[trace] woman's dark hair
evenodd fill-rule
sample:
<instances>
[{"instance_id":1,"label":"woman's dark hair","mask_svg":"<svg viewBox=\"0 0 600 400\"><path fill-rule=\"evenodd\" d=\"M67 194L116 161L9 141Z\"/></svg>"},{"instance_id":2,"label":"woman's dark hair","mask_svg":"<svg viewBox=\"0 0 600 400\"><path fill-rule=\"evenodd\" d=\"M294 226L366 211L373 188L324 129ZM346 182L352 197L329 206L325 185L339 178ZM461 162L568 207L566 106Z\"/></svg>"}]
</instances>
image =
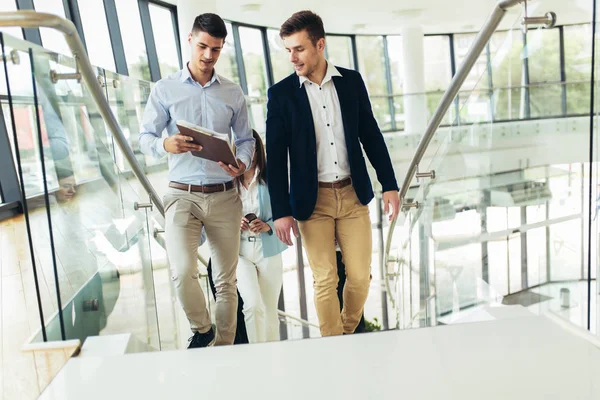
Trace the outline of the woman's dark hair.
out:
<instances>
[{"instance_id":1,"label":"woman's dark hair","mask_svg":"<svg viewBox=\"0 0 600 400\"><path fill-rule=\"evenodd\" d=\"M298 32L306 30L308 36L312 43L316 46L318 40L325 37L323 22L320 16L313 12L308 10L304 10L295 13L287 20L283 24L280 29L280 36L282 39Z\"/></svg>"},{"instance_id":2,"label":"woman's dark hair","mask_svg":"<svg viewBox=\"0 0 600 400\"><path fill-rule=\"evenodd\" d=\"M266 156L265 149L263 142L259 134L254 130L252 130L253 136L255 140L255 151L253 159L253 163L256 162L256 168L258 169L258 173L257 180L259 184L266 184L267 182L266 160ZM239 185L244 182L244 173L235 179L239 189ZM250 169L252 165L247 167Z\"/></svg>"},{"instance_id":3,"label":"woman's dark hair","mask_svg":"<svg viewBox=\"0 0 600 400\"><path fill-rule=\"evenodd\" d=\"M220 16L212 13L205 13L197 16L194 21L192 32L194 34L200 31L208 33L212 37L225 39L227 35L227 31L225 23Z\"/></svg>"}]
</instances>

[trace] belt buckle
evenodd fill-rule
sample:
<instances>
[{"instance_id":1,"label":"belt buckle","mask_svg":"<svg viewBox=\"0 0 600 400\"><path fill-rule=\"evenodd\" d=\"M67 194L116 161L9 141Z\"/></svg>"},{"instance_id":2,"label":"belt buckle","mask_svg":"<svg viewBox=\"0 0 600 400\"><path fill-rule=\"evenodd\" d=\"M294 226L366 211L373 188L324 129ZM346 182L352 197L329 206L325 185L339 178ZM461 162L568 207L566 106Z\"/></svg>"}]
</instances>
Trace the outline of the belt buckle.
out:
<instances>
[{"instance_id":1,"label":"belt buckle","mask_svg":"<svg viewBox=\"0 0 600 400\"><path fill-rule=\"evenodd\" d=\"M256 242L257 240L258 239L254 236L249 236L248 239L249 242Z\"/></svg>"}]
</instances>

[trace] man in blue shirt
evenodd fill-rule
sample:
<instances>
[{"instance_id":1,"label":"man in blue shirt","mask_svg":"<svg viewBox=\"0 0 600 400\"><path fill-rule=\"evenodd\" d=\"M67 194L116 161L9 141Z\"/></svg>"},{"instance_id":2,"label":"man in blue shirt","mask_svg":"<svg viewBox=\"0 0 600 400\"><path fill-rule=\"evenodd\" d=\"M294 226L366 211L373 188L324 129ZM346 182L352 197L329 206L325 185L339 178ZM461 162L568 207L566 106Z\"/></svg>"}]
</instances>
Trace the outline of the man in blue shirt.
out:
<instances>
[{"instance_id":1,"label":"man in blue shirt","mask_svg":"<svg viewBox=\"0 0 600 400\"><path fill-rule=\"evenodd\" d=\"M166 248L173 280L178 298L189 320L193 333L189 348L232 344L235 336L237 303L236 272L239 250L239 224L242 217L242 203L231 179L242 174L250 164L255 150L244 94L238 85L217 74L214 68L224 44L227 33L225 23L218 15L207 13L197 16L188 40L191 47L191 60L182 70L157 82L150 95L144 114L142 131L139 137L141 152L158 158L168 154L170 188L164 198L165 208L165 234ZM192 138L179 134L176 124L180 119L215 131L234 135L239 167L218 163L194 156L191 152L201 150L201 146L191 142ZM214 283L217 291L215 316L217 332L213 331L203 292L198 280L197 259L197 247L204 227L211 250ZM168 137L162 138L163 129L167 129Z\"/></svg>"}]
</instances>

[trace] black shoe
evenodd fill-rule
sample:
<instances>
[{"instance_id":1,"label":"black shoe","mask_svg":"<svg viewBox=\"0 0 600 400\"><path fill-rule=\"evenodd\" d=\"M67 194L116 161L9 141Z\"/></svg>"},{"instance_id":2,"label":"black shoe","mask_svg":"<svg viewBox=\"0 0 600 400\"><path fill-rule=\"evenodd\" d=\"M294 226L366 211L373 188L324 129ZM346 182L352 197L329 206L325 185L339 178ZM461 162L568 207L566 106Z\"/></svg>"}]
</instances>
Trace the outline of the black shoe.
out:
<instances>
[{"instance_id":1,"label":"black shoe","mask_svg":"<svg viewBox=\"0 0 600 400\"><path fill-rule=\"evenodd\" d=\"M200 333L196 331L193 336L189 339L190 345L189 343L188 349L195 348L202 348L206 347L213 346L215 341L215 333L212 326L209 331L205 333Z\"/></svg>"}]
</instances>

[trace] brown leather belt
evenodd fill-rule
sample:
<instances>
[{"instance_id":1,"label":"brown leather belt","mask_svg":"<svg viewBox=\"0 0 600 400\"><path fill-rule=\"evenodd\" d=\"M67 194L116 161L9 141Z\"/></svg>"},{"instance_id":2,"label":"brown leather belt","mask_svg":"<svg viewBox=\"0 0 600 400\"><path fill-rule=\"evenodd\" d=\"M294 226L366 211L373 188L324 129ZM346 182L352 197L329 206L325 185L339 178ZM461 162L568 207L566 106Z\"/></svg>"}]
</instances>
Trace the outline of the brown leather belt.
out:
<instances>
[{"instance_id":1,"label":"brown leather belt","mask_svg":"<svg viewBox=\"0 0 600 400\"><path fill-rule=\"evenodd\" d=\"M228 182L219 184L197 185L192 185L184 184L176 182L170 182L169 187L187 191L189 192L193 192L212 193L221 192L232 189L234 187L233 180Z\"/></svg>"},{"instance_id":2,"label":"brown leather belt","mask_svg":"<svg viewBox=\"0 0 600 400\"><path fill-rule=\"evenodd\" d=\"M349 177L336 182L319 182L318 185L321 188L326 188L339 189L348 186L352 184L352 180L351 177Z\"/></svg>"}]
</instances>

